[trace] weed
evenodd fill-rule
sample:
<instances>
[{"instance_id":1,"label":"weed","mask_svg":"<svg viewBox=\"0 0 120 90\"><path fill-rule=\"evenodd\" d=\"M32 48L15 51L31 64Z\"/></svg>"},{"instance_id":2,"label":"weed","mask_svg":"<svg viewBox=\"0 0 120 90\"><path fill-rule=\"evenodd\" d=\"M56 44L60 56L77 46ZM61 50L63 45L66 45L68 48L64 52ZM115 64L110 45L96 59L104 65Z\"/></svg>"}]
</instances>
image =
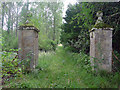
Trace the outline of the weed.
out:
<instances>
[{"instance_id":1,"label":"weed","mask_svg":"<svg viewBox=\"0 0 120 90\"><path fill-rule=\"evenodd\" d=\"M91 71L90 65L90 61L89 56L81 52L82 53L72 53L68 51L65 51L63 47L57 47L56 52L40 52L39 58L39 62L37 68L38 69L40 69L37 73L33 72L34 73L25 74L25 76L21 82L17 84L18 86L15 85L14 87L30 88L117 88L118 86L118 81L119 83L118 77L120 76L119 73L115 73L109 74L105 72L100 72L97 74ZM11 80L12 83L16 83L17 81L12 82Z\"/></svg>"}]
</instances>

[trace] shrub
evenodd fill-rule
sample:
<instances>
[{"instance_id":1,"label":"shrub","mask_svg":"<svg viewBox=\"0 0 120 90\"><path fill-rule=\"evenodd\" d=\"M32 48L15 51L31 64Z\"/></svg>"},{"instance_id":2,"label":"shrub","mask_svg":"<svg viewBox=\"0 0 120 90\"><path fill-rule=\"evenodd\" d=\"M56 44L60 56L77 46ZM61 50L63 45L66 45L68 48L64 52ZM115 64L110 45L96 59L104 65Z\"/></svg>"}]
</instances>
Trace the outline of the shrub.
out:
<instances>
[{"instance_id":1,"label":"shrub","mask_svg":"<svg viewBox=\"0 0 120 90\"><path fill-rule=\"evenodd\" d=\"M45 50L46 51L51 50L55 50L57 45L57 42L50 39L45 35L43 36L44 35L40 35L39 40L39 50Z\"/></svg>"},{"instance_id":2,"label":"shrub","mask_svg":"<svg viewBox=\"0 0 120 90\"><path fill-rule=\"evenodd\" d=\"M12 85L11 84L11 88L30 88L30 85L29 84L24 82L25 83L16 83Z\"/></svg>"},{"instance_id":3,"label":"shrub","mask_svg":"<svg viewBox=\"0 0 120 90\"><path fill-rule=\"evenodd\" d=\"M2 45L4 50L7 50L11 52L8 52L4 51L0 53L1 57L1 62L2 62L0 66L0 68L3 70L0 71L2 74L2 84L6 83L4 82L7 81L12 77L22 76L22 71L20 67L19 66L20 61L19 60L17 57L18 56L17 53L13 52L15 51L19 51L16 49L8 49L11 47L5 47L6 45L5 46L6 42L8 45L8 42L3 40L6 40L6 38L7 37L8 39L7 35L5 38L4 36L3 38L1 34L0 34L1 39L0 40L0 47ZM1 49L0 49L1 52L3 50Z\"/></svg>"},{"instance_id":4,"label":"shrub","mask_svg":"<svg viewBox=\"0 0 120 90\"><path fill-rule=\"evenodd\" d=\"M73 57L76 62L77 65L81 65L79 66L86 70L88 71L86 72L91 72L92 68L91 69L90 57L86 54L83 52L78 53L80 54L76 53L73 53Z\"/></svg>"},{"instance_id":5,"label":"shrub","mask_svg":"<svg viewBox=\"0 0 120 90\"><path fill-rule=\"evenodd\" d=\"M16 37L14 33L16 32L13 32L13 34L9 33L9 35L7 31L4 31L2 37L3 35L3 39L2 44L3 42L2 50L5 51L9 51L9 49L18 49L18 37Z\"/></svg>"},{"instance_id":6,"label":"shrub","mask_svg":"<svg viewBox=\"0 0 120 90\"><path fill-rule=\"evenodd\" d=\"M64 19L66 22L61 26L62 30L61 35L61 41L64 46L65 47L69 47L71 52L71 50L74 52L80 52L80 50L81 50L87 53L89 52L89 29L91 29L92 25L91 25L93 22L92 14L89 14L92 12L91 7L90 5L89 7L87 3L80 3L78 4L71 6L73 5L69 5L69 6L66 12L66 17Z\"/></svg>"},{"instance_id":7,"label":"shrub","mask_svg":"<svg viewBox=\"0 0 120 90\"><path fill-rule=\"evenodd\" d=\"M119 71L120 73L120 53L119 55L118 51L113 51L113 67L114 71Z\"/></svg>"},{"instance_id":8,"label":"shrub","mask_svg":"<svg viewBox=\"0 0 120 90\"><path fill-rule=\"evenodd\" d=\"M2 54L2 73L3 85L4 83L4 82L9 80L11 77L15 77L20 76L22 75L22 71L20 67L19 66L20 60L16 58L18 57L15 58L15 57L17 54L13 52L9 52L4 51ZM13 49L11 50L13 51Z\"/></svg>"}]
</instances>

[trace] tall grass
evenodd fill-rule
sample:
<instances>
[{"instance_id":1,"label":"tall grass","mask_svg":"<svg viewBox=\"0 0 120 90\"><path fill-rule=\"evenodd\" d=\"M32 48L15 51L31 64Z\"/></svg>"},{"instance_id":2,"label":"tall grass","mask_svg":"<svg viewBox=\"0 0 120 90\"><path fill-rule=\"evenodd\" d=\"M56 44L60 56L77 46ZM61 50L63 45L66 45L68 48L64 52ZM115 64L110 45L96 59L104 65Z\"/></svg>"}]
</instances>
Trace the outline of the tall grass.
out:
<instances>
[{"instance_id":1,"label":"tall grass","mask_svg":"<svg viewBox=\"0 0 120 90\"><path fill-rule=\"evenodd\" d=\"M35 72L23 75L23 77L21 78L12 79L9 83L10 84L6 84L7 87L16 88L117 88L119 80L118 77L120 77L119 73L109 74L105 72L102 72L98 74L96 74L93 72L91 72L91 69L89 65L90 64L89 60L89 56L81 52L80 54L76 53L71 53L67 51L65 51L63 47L58 47L56 50L56 52L50 52L44 53L46 52L40 52L39 55L39 62L37 68Z\"/></svg>"}]
</instances>

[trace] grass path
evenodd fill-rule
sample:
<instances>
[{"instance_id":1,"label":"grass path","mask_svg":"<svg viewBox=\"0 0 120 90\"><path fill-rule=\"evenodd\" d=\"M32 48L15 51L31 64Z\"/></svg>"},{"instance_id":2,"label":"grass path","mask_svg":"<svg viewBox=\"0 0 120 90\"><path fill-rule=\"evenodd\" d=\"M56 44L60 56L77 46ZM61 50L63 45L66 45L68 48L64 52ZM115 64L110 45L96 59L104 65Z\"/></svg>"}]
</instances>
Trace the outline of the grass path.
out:
<instances>
[{"instance_id":1,"label":"grass path","mask_svg":"<svg viewBox=\"0 0 120 90\"><path fill-rule=\"evenodd\" d=\"M74 68L74 63L72 61L72 57L68 55L70 54L65 54L65 52L63 51L57 50L59 51L55 53L53 52L43 53L39 53L41 54L39 58L39 63L38 68L40 68L43 70L41 71L36 75L32 75L36 78L33 78L33 80L36 79L35 81L36 83L36 87L43 87L47 88L54 87L58 88L63 87L61 88L66 87L74 87L72 88L77 87L85 87L85 85L81 82L80 77L77 73L79 72L77 72L79 68L75 67Z\"/></svg>"},{"instance_id":2,"label":"grass path","mask_svg":"<svg viewBox=\"0 0 120 90\"><path fill-rule=\"evenodd\" d=\"M56 53L55 52L51 52L43 53L45 52L40 52L39 56L39 60L38 67L36 68L40 69L40 70L33 73L27 74L26 74L21 78L14 80L13 80L11 88L12 87L20 87L37 88L66 88L64 87L69 88L67 87L74 88L84 88L86 87L81 80L80 77L79 72L78 74L79 67L75 67L74 62L73 64L71 55L68 55L71 53L67 53L63 51L60 50L63 50L58 48L59 50L58 49Z\"/></svg>"},{"instance_id":3,"label":"grass path","mask_svg":"<svg viewBox=\"0 0 120 90\"><path fill-rule=\"evenodd\" d=\"M14 79L8 84L7 85L8 89L9 87L14 88L96 88L101 87L105 88L105 87L109 88L118 86L116 81L118 77L117 75L113 77L112 75L108 76L108 74L103 76L97 75L98 76L91 75L93 74L87 73L87 71L85 69L81 68L81 63L77 62L78 61L84 59L84 60L86 59L85 55L80 56L76 58L77 57L74 57L72 53L68 52L64 52L66 51L61 47L58 47L56 51L57 52L50 52L44 53L46 52L40 52L39 55L39 60L37 69L39 69L39 70L32 73L26 74L22 76L24 77Z\"/></svg>"}]
</instances>

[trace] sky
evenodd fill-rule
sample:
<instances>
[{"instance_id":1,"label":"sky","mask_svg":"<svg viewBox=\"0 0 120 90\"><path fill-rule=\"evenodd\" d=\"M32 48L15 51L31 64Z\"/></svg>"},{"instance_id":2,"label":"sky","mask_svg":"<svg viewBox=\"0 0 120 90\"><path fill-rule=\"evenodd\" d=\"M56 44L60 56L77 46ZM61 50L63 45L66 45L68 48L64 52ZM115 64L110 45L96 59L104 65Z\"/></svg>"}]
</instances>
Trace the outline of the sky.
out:
<instances>
[{"instance_id":1,"label":"sky","mask_svg":"<svg viewBox=\"0 0 120 90\"><path fill-rule=\"evenodd\" d=\"M64 5L63 16L64 18L65 14L65 13L67 9L67 5L68 7L69 3L73 5L74 4L78 1L74 0L66 0L62 2L64 3Z\"/></svg>"}]
</instances>

